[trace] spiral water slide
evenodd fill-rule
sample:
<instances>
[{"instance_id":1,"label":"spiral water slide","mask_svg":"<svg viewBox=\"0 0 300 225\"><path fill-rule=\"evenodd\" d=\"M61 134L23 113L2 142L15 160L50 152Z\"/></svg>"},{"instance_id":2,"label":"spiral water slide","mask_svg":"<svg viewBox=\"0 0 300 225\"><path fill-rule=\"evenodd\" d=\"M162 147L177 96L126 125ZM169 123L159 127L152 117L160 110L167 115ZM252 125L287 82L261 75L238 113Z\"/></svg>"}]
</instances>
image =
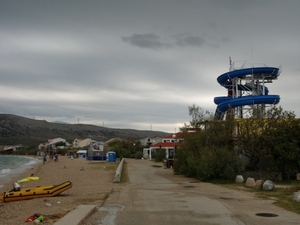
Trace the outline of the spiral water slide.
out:
<instances>
[{"instance_id":1,"label":"spiral water slide","mask_svg":"<svg viewBox=\"0 0 300 225\"><path fill-rule=\"evenodd\" d=\"M231 109L248 105L265 104L275 104L279 103L280 99L280 95L268 95L269 91L267 87L264 86L265 81L269 82L272 80L277 79L280 73L280 69L275 67L254 67L252 68L248 68L235 70L227 72L221 75L217 79L218 83L222 86L228 89L228 93L232 92L239 93L252 93L249 95L242 95L240 96L237 94L230 96L215 97L214 101L217 106L215 113L214 120L222 120L226 111L229 109ZM244 86L241 81L245 80L251 81L246 84ZM263 83L263 85L260 84L256 81L260 81L259 83Z\"/></svg>"}]
</instances>

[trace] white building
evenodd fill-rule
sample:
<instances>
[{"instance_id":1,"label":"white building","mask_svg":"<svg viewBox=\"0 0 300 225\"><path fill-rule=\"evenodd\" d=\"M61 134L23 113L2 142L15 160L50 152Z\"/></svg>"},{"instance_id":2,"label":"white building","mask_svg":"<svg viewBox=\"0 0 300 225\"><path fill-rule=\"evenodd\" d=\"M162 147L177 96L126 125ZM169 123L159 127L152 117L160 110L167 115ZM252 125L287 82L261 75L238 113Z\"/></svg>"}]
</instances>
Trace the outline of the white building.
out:
<instances>
[{"instance_id":1,"label":"white building","mask_svg":"<svg viewBox=\"0 0 300 225\"><path fill-rule=\"evenodd\" d=\"M152 144L148 147L150 148L144 148L143 152L143 156L146 158L152 159L152 153L159 149L165 149L166 151L166 158L169 159L173 159L175 155L176 151L176 150L179 146L179 143L183 141L182 133L180 132L179 132L175 134L170 134L162 138L160 142L152 142Z\"/></svg>"},{"instance_id":2,"label":"white building","mask_svg":"<svg viewBox=\"0 0 300 225\"><path fill-rule=\"evenodd\" d=\"M73 147L75 148L79 148L88 147L93 140L89 138L76 138L73 142Z\"/></svg>"}]
</instances>

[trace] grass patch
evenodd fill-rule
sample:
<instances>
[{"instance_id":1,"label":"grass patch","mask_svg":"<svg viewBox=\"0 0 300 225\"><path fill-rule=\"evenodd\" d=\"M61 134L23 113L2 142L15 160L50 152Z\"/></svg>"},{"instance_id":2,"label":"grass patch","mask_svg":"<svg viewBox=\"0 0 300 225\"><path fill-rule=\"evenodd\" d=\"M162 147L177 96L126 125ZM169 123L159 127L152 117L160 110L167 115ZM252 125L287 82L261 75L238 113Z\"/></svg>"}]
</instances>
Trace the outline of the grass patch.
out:
<instances>
[{"instance_id":1,"label":"grass patch","mask_svg":"<svg viewBox=\"0 0 300 225\"><path fill-rule=\"evenodd\" d=\"M216 184L230 184L228 185L232 184L232 180L226 179L213 179L208 181L211 183Z\"/></svg>"},{"instance_id":2,"label":"grass patch","mask_svg":"<svg viewBox=\"0 0 300 225\"><path fill-rule=\"evenodd\" d=\"M275 190L273 191L265 191L261 189L250 188L246 187L245 186L244 184L228 183L222 185L228 188L241 190L250 192L255 193L256 196L262 199L269 200L273 200L274 202L273 204L280 207L284 209L295 213L300 214L300 202L296 202L292 200L292 196L294 192L300 191L300 182L298 181L279 181L281 182L276 182Z\"/></svg>"}]
</instances>

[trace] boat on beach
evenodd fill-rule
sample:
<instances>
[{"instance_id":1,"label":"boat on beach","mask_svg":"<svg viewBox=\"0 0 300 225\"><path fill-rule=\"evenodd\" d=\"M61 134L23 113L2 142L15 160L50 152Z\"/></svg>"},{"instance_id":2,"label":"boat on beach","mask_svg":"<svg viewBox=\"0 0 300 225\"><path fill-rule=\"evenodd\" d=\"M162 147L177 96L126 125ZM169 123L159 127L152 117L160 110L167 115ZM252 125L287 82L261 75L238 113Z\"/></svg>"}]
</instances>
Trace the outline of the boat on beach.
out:
<instances>
[{"instance_id":1,"label":"boat on beach","mask_svg":"<svg viewBox=\"0 0 300 225\"><path fill-rule=\"evenodd\" d=\"M72 187L72 182L68 181L65 182L58 185L39 186L31 188L26 188L22 189L19 191L13 191L5 192L1 195L0 196L0 201L5 202L17 201L38 198L48 197L52 197L56 196L69 189Z\"/></svg>"}]
</instances>

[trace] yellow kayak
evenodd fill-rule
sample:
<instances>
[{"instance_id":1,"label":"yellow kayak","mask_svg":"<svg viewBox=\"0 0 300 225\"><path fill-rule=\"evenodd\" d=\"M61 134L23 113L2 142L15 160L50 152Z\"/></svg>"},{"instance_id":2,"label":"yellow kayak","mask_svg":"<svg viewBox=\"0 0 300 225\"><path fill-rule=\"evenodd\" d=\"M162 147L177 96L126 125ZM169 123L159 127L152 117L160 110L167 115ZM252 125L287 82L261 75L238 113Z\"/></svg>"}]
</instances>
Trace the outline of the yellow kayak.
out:
<instances>
[{"instance_id":1,"label":"yellow kayak","mask_svg":"<svg viewBox=\"0 0 300 225\"><path fill-rule=\"evenodd\" d=\"M64 183L57 185L42 186L38 186L33 188L26 188L22 189L19 191L15 191L5 192L1 195L0 196L0 201L4 202L17 201L30 199L37 198L48 197L52 197L56 196L69 189L72 187L72 182L68 181L64 182Z\"/></svg>"},{"instance_id":2,"label":"yellow kayak","mask_svg":"<svg viewBox=\"0 0 300 225\"><path fill-rule=\"evenodd\" d=\"M34 181L39 180L39 177L28 177L21 179L17 181L19 183L31 181Z\"/></svg>"}]
</instances>

